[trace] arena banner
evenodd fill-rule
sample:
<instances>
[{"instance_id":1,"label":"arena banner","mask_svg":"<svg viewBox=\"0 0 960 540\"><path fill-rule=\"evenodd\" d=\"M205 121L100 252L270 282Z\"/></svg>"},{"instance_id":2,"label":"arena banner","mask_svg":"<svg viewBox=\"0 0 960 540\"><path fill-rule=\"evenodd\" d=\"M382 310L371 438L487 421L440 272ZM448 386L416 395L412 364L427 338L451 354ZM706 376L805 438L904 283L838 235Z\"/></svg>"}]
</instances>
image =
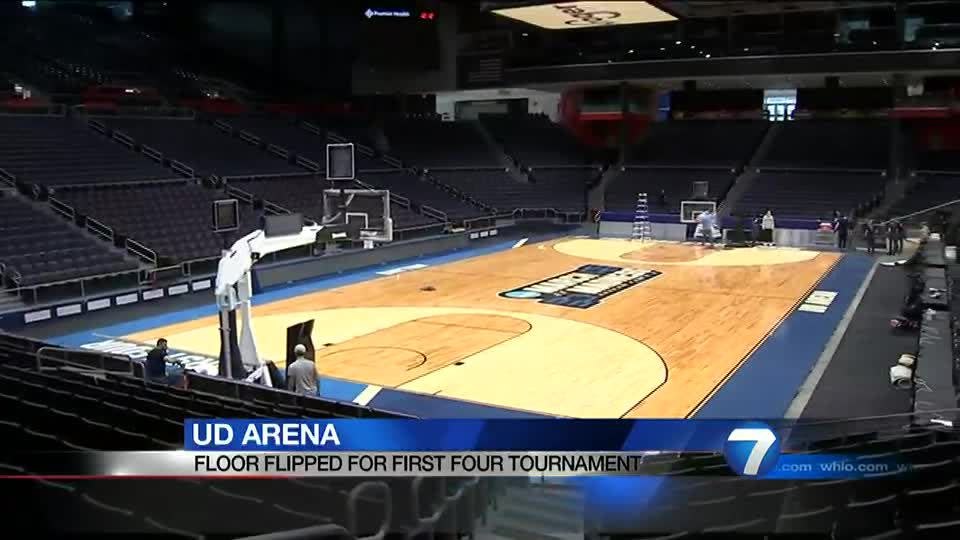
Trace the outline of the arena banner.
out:
<instances>
[{"instance_id":1,"label":"arena banner","mask_svg":"<svg viewBox=\"0 0 960 540\"><path fill-rule=\"evenodd\" d=\"M491 10L496 14L544 28L556 30L590 28L609 26L674 21L676 17L646 2L640 1L584 1L580 2L563 2L521 7L507 8Z\"/></svg>"}]
</instances>

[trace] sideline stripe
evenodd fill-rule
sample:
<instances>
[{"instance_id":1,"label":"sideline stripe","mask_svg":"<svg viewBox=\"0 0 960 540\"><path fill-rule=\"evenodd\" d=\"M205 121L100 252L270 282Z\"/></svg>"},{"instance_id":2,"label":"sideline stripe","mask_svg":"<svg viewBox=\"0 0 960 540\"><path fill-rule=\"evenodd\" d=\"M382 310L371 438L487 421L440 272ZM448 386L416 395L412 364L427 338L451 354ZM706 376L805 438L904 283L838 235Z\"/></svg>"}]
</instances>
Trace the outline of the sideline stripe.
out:
<instances>
[{"instance_id":1,"label":"sideline stripe","mask_svg":"<svg viewBox=\"0 0 960 540\"><path fill-rule=\"evenodd\" d=\"M368 385L362 392L353 399L353 403L363 406L367 406L378 394L382 388L382 387L374 385Z\"/></svg>"},{"instance_id":2,"label":"sideline stripe","mask_svg":"<svg viewBox=\"0 0 960 540\"><path fill-rule=\"evenodd\" d=\"M879 263L873 265L861 284L855 296L813 368L806 379L798 390L797 394L784 414L785 418L792 419L799 418L806 407L835 353L863 297L873 278Z\"/></svg>"},{"instance_id":3,"label":"sideline stripe","mask_svg":"<svg viewBox=\"0 0 960 540\"><path fill-rule=\"evenodd\" d=\"M523 238L519 240L513 245L513 249L515 249L523 246L528 240L528 238Z\"/></svg>"}]
</instances>

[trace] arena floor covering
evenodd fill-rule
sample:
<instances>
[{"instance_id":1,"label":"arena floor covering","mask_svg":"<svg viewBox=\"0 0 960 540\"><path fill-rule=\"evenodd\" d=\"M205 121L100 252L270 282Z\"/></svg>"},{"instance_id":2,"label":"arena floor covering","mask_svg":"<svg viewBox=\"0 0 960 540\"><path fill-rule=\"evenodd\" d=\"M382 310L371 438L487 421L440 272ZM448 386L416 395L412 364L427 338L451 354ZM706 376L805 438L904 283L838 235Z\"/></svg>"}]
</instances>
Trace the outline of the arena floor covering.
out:
<instances>
[{"instance_id":1,"label":"arena floor covering","mask_svg":"<svg viewBox=\"0 0 960 540\"><path fill-rule=\"evenodd\" d=\"M254 329L262 357L283 360L287 326L314 318L314 340L322 395L428 416L462 416L433 398L450 398L444 403L476 404L473 415L496 411L589 418L694 417L717 393L736 391L736 377L744 364L788 366L779 373L797 372L793 380L766 380L760 386L779 387L780 400L791 395L812 365L870 266L861 255L766 247L718 249L688 244L570 237L500 246L483 253L378 269L357 278L292 289L276 299L261 294L254 308ZM171 318L157 317L94 332L97 337L145 345L165 336L173 349L215 357L219 350L218 322L212 308ZM804 358L783 357L782 340L767 338L787 331L786 345ZM744 411L745 416L776 416L776 409ZM840 269L830 290L816 290ZM65 337L69 345L92 337ZM789 335L791 321L805 329ZM732 409L713 407L723 415ZM747 382L757 393L756 380Z\"/></svg>"}]
</instances>

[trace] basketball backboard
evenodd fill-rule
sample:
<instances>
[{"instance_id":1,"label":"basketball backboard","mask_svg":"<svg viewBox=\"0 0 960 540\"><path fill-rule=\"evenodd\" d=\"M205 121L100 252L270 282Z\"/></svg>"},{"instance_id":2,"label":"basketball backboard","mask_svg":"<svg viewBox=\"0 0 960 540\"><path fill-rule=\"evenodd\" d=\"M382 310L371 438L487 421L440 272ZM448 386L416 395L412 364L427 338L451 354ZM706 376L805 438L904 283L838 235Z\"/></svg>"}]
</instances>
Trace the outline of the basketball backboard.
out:
<instances>
[{"instance_id":1,"label":"basketball backboard","mask_svg":"<svg viewBox=\"0 0 960 540\"><path fill-rule=\"evenodd\" d=\"M710 201L681 201L681 223L695 223L698 215L708 210L712 212L716 212L716 202Z\"/></svg>"},{"instance_id":2,"label":"basketball backboard","mask_svg":"<svg viewBox=\"0 0 960 540\"><path fill-rule=\"evenodd\" d=\"M359 189L352 188L348 189L326 189L323 193L323 201L324 209L323 224L351 231L352 240L364 241L365 245L370 244L391 242L393 238L393 224L390 212L390 195L388 190Z\"/></svg>"}]
</instances>

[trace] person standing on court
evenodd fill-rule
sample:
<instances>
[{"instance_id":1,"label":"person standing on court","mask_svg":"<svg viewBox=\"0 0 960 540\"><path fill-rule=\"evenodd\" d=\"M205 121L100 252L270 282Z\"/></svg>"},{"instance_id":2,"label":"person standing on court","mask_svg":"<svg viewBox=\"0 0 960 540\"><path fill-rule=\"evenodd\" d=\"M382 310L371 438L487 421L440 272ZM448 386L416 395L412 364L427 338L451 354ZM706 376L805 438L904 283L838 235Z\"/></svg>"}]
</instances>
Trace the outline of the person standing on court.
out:
<instances>
[{"instance_id":1,"label":"person standing on court","mask_svg":"<svg viewBox=\"0 0 960 540\"><path fill-rule=\"evenodd\" d=\"M700 222L701 236L703 240L713 246L714 239L713 234L713 230L715 219L715 215L709 210L700 213L697 219Z\"/></svg>"},{"instance_id":2,"label":"person standing on court","mask_svg":"<svg viewBox=\"0 0 960 540\"><path fill-rule=\"evenodd\" d=\"M898 220L893 221L895 227L894 231L895 245L894 254L902 254L903 248L903 244L905 237L905 228L902 222Z\"/></svg>"},{"instance_id":3,"label":"person standing on court","mask_svg":"<svg viewBox=\"0 0 960 540\"><path fill-rule=\"evenodd\" d=\"M772 244L774 243L774 238L775 220L771 210L768 208L762 219L763 238L764 242Z\"/></svg>"},{"instance_id":4,"label":"person standing on court","mask_svg":"<svg viewBox=\"0 0 960 540\"><path fill-rule=\"evenodd\" d=\"M299 393L312 395L317 394L318 390L316 368L314 362L306 357L306 346L299 344L294 347L294 353L296 357L295 361L287 367L287 389Z\"/></svg>"},{"instance_id":5,"label":"person standing on court","mask_svg":"<svg viewBox=\"0 0 960 540\"><path fill-rule=\"evenodd\" d=\"M875 254L875 230L874 225L872 220L868 220L865 225L865 239L867 246L867 250L868 254Z\"/></svg>"},{"instance_id":6,"label":"person standing on court","mask_svg":"<svg viewBox=\"0 0 960 540\"><path fill-rule=\"evenodd\" d=\"M835 218L834 225L834 230L837 235L839 249L847 249L847 244L849 229L849 221L845 216L839 215Z\"/></svg>"}]
</instances>

